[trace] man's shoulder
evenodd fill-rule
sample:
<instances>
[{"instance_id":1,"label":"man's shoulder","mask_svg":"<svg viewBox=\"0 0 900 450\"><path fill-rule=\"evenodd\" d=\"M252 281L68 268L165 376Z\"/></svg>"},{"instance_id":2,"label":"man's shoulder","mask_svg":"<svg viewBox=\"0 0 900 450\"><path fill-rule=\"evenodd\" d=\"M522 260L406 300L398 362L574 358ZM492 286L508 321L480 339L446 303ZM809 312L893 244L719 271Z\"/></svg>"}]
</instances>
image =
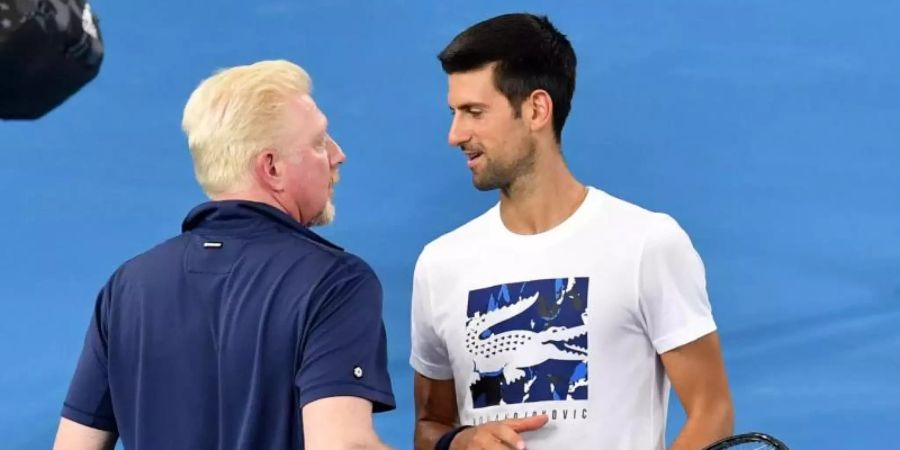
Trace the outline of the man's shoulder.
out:
<instances>
[{"instance_id":1,"label":"man's shoulder","mask_svg":"<svg viewBox=\"0 0 900 450\"><path fill-rule=\"evenodd\" d=\"M668 213L657 211L605 194L605 205L602 217L605 223L604 232L612 236L621 248L639 251L642 258L648 254L655 254L661 252L680 251L686 248L684 244L691 245L689 235L677 220Z\"/></svg>"},{"instance_id":2,"label":"man's shoulder","mask_svg":"<svg viewBox=\"0 0 900 450\"><path fill-rule=\"evenodd\" d=\"M363 258L356 254L321 240L311 238L301 234L290 234L278 243L278 249L273 251L273 258L277 260L275 267L283 267L286 277L297 280L302 279L326 279L331 281L344 280L361 277L370 277L378 279L372 268Z\"/></svg>"},{"instance_id":3,"label":"man's shoulder","mask_svg":"<svg viewBox=\"0 0 900 450\"><path fill-rule=\"evenodd\" d=\"M460 226L434 239L423 247L422 255L426 254L440 256L447 253L455 253L479 246L490 232L490 228L494 226L495 218L498 214L498 206L496 205Z\"/></svg>"},{"instance_id":4,"label":"man's shoulder","mask_svg":"<svg viewBox=\"0 0 900 450\"><path fill-rule=\"evenodd\" d=\"M381 283L373 268L361 256L341 248L325 244L319 241L300 235L294 235L292 241L288 244L287 251L283 253L282 259L279 264L285 267L285 278L297 281L304 279L311 280L317 280L325 285L338 284L348 282L355 283L374 278L375 283Z\"/></svg>"},{"instance_id":5,"label":"man's shoulder","mask_svg":"<svg viewBox=\"0 0 900 450\"><path fill-rule=\"evenodd\" d=\"M603 220L625 231L629 231L633 233L644 234L664 223L675 222L669 214L649 209L636 203L620 198L595 188L599 201L595 202L600 210L598 216Z\"/></svg>"},{"instance_id":6,"label":"man's shoulder","mask_svg":"<svg viewBox=\"0 0 900 450\"><path fill-rule=\"evenodd\" d=\"M116 271L116 275L133 274L137 272L152 272L160 266L169 267L176 261L180 261L187 241L184 234L180 234L169 238L139 253L123 262Z\"/></svg>"}]
</instances>

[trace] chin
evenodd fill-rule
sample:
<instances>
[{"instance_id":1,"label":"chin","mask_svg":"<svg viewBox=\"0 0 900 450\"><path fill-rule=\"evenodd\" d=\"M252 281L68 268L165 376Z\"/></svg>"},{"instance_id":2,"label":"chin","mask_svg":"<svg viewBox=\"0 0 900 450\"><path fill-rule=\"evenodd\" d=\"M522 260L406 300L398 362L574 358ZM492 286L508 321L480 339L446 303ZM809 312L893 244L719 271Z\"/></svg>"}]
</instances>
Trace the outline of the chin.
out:
<instances>
[{"instance_id":1,"label":"chin","mask_svg":"<svg viewBox=\"0 0 900 450\"><path fill-rule=\"evenodd\" d=\"M473 178L473 186L478 190L483 192L488 191L492 191L501 187L497 183L490 180L481 180Z\"/></svg>"},{"instance_id":2,"label":"chin","mask_svg":"<svg viewBox=\"0 0 900 450\"><path fill-rule=\"evenodd\" d=\"M335 214L335 208L332 202L329 200L326 205L324 209L310 222L309 226L311 227L328 225L334 220Z\"/></svg>"}]
</instances>

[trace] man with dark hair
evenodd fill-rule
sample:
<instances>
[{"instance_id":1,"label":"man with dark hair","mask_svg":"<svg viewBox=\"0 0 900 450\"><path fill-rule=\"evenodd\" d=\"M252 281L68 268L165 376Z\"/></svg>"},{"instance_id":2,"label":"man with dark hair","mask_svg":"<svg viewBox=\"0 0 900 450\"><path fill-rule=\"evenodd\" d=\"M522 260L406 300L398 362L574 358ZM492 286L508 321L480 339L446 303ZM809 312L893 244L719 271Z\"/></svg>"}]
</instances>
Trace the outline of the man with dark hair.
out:
<instances>
[{"instance_id":1,"label":"man with dark hair","mask_svg":"<svg viewBox=\"0 0 900 450\"><path fill-rule=\"evenodd\" d=\"M545 17L511 13L478 23L457 36L438 56L449 79L448 101L453 114L448 143L463 150L476 189L500 191L500 202L483 215L426 245L416 265L413 290L411 364L415 370L416 449L523 449L577 449L589 447L608 449L663 449L670 380L687 412L687 422L672 447L676 449L697 449L733 432L733 412L719 343L705 287L704 266L685 232L670 216L646 210L576 181L560 153L562 131L574 92L576 58L570 42Z\"/></svg>"}]
</instances>

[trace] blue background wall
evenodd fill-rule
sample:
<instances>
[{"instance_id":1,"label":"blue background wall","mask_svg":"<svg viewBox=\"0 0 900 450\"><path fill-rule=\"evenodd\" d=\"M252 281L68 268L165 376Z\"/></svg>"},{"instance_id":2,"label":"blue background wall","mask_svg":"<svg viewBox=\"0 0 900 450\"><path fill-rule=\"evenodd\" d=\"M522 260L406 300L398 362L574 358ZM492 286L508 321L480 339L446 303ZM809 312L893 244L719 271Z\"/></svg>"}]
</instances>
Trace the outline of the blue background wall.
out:
<instances>
[{"instance_id":1,"label":"blue background wall","mask_svg":"<svg viewBox=\"0 0 900 450\"><path fill-rule=\"evenodd\" d=\"M648 208L670 213L687 229L707 265L709 290L720 329L737 409L737 430L764 430L781 437L796 448L844 449L887 446L900 423L900 180L900 26L900 4L888 1L843 2L831 1L552 2L278 1L183 1L176 3L95 1L108 52L101 76L63 106L37 122L0 122L0 191L5 195L0 227L0 439L8 449L49 448L97 290L120 262L177 232L182 215L205 198L194 183L189 155L179 127L181 109L193 87L217 68L272 58L288 58L306 67L314 78L316 96L349 158L337 191L338 221L320 232L370 261L383 280L392 369L399 410L377 417L377 427L390 445L411 449L412 418L411 371L407 365L410 282L414 261L423 244L473 217L496 202L496 194L474 191L463 158L447 145L446 80L434 56L458 32L474 22L509 11L545 12L571 39L579 58L578 85L563 148L574 173L583 181ZM671 439L684 419L674 400L668 425Z\"/></svg>"}]
</instances>

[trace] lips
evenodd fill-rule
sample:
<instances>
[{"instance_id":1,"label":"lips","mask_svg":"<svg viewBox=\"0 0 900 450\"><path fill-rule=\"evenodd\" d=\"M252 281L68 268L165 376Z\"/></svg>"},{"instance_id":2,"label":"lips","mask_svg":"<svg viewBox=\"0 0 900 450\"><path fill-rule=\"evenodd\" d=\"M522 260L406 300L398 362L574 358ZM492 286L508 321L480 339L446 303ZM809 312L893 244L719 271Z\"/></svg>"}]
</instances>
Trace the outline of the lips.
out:
<instances>
[{"instance_id":1,"label":"lips","mask_svg":"<svg viewBox=\"0 0 900 450\"><path fill-rule=\"evenodd\" d=\"M470 168L474 167L475 164L482 159L483 153L479 151L464 151L464 154L467 159L467 166Z\"/></svg>"}]
</instances>

